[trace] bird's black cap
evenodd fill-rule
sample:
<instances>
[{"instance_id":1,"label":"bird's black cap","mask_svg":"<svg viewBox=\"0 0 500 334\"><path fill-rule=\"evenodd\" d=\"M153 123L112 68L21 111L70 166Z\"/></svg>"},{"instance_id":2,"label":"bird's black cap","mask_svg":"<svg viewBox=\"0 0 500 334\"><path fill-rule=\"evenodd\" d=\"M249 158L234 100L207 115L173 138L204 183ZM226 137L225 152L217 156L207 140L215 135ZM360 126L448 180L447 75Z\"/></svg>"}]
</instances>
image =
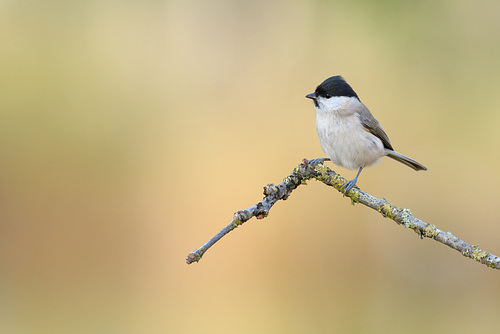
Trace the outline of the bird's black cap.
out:
<instances>
[{"instance_id":1,"label":"bird's black cap","mask_svg":"<svg viewBox=\"0 0 500 334\"><path fill-rule=\"evenodd\" d=\"M340 97L356 97L359 101L359 98L355 92L349 84L344 80L342 76L338 75L337 76L333 76L325 80L318 86L313 94L309 94L307 97L312 98L309 95L314 95L315 98L319 96L324 97L331 97L335 96Z\"/></svg>"}]
</instances>

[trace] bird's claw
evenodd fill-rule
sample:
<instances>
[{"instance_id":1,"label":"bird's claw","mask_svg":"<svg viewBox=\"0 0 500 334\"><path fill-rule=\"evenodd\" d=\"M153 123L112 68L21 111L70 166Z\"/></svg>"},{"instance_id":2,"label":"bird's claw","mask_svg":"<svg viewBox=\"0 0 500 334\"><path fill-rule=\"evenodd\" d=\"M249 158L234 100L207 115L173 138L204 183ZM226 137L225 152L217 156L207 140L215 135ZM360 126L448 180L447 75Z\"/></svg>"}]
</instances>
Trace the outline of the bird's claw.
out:
<instances>
[{"instance_id":1,"label":"bird's claw","mask_svg":"<svg viewBox=\"0 0 500 334\"><path fill-rule=\"evenodd\" d=\"M356 178L345 183L342 187L342 188L346 189L344 191L344 195L347 195L350 190L354 187L357 181Z\"/></svg>"},{"instance_id":2,"label":"bird's claw","mask_svg":"<svg viewBox=\"0 0 500 334\"><path fill-rule=\"evenodd\" d=\"M313 168L317 166L318 164L323 163L330 160L329 158L318 158L314 159L308 160L309 163Z\"/></svg>"},{"instance_id":3,"label":"bird's claw","mask_svg":"<svg viewBox=\"0 0 500 334\"><path fill-rule=\"evenodd\" d=\"M354 187L361 172L364 167L362 165L359 169L355 178L345 183L342 187L343 188L345 188L344 195L348 195L346 194Z\"/></svg>"}]
</instances>

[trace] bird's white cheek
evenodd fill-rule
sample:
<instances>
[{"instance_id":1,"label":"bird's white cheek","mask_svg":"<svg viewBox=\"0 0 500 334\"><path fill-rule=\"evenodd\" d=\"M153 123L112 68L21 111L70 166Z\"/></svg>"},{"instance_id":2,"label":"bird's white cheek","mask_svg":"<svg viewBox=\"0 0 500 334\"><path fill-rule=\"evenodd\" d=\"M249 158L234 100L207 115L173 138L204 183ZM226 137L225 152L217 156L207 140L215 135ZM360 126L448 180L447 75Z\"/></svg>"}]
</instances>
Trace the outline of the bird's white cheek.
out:
<instances>
[{"instance_id":1,"label":"bird's white cheek","mask_svg":"<svg viewBox=\"0 0 500 334\"><path fill-rule=\"evenodd\" d=\"M339 96L335 96L328 99L322 97L318 98L318 102L320 106L320 108L324 111L330 111L337 110L340 108L344 107L351 102L356 98L351 97Z\"/></svg>"}]
</instances>

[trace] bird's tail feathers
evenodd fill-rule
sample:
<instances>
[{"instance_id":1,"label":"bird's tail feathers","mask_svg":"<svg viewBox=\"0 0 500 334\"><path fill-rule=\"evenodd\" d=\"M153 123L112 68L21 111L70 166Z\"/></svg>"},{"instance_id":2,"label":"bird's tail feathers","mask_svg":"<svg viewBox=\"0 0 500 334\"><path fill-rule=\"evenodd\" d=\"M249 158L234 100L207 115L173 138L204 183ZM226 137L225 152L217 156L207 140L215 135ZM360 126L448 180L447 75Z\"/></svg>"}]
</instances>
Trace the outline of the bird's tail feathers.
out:
<instances>
[{"instance_id":1,"label":"bird's tail feathers","mask_svg":"<svg viewBox=\"0 0 500 334\"><path fill-rule=\"evenodd\" d=\"M392 150L387 150L387 156L399 162L404 164L409 167L417 171L422 170L427 170L427 167L408 157Z\"/></svg>"}]
</instances>

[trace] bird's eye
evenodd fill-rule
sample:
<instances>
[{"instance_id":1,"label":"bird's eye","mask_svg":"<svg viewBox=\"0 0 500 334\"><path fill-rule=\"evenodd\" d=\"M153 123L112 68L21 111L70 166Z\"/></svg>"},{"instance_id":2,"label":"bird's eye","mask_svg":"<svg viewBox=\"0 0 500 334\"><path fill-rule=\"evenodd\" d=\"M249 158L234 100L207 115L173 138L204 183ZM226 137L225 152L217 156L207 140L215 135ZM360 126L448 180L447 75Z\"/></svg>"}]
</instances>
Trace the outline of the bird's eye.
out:
<instances>
[{"instance_id":1,"label":"bird's eye","mask_svg":"<svg viewBox=\"0 0 500 334\"><path fill-rule=\"evenodd\" d=\"M325 94L324 97L327 99L329 99L333 96L329 94Z\"/></svg>"}]
</instances>

